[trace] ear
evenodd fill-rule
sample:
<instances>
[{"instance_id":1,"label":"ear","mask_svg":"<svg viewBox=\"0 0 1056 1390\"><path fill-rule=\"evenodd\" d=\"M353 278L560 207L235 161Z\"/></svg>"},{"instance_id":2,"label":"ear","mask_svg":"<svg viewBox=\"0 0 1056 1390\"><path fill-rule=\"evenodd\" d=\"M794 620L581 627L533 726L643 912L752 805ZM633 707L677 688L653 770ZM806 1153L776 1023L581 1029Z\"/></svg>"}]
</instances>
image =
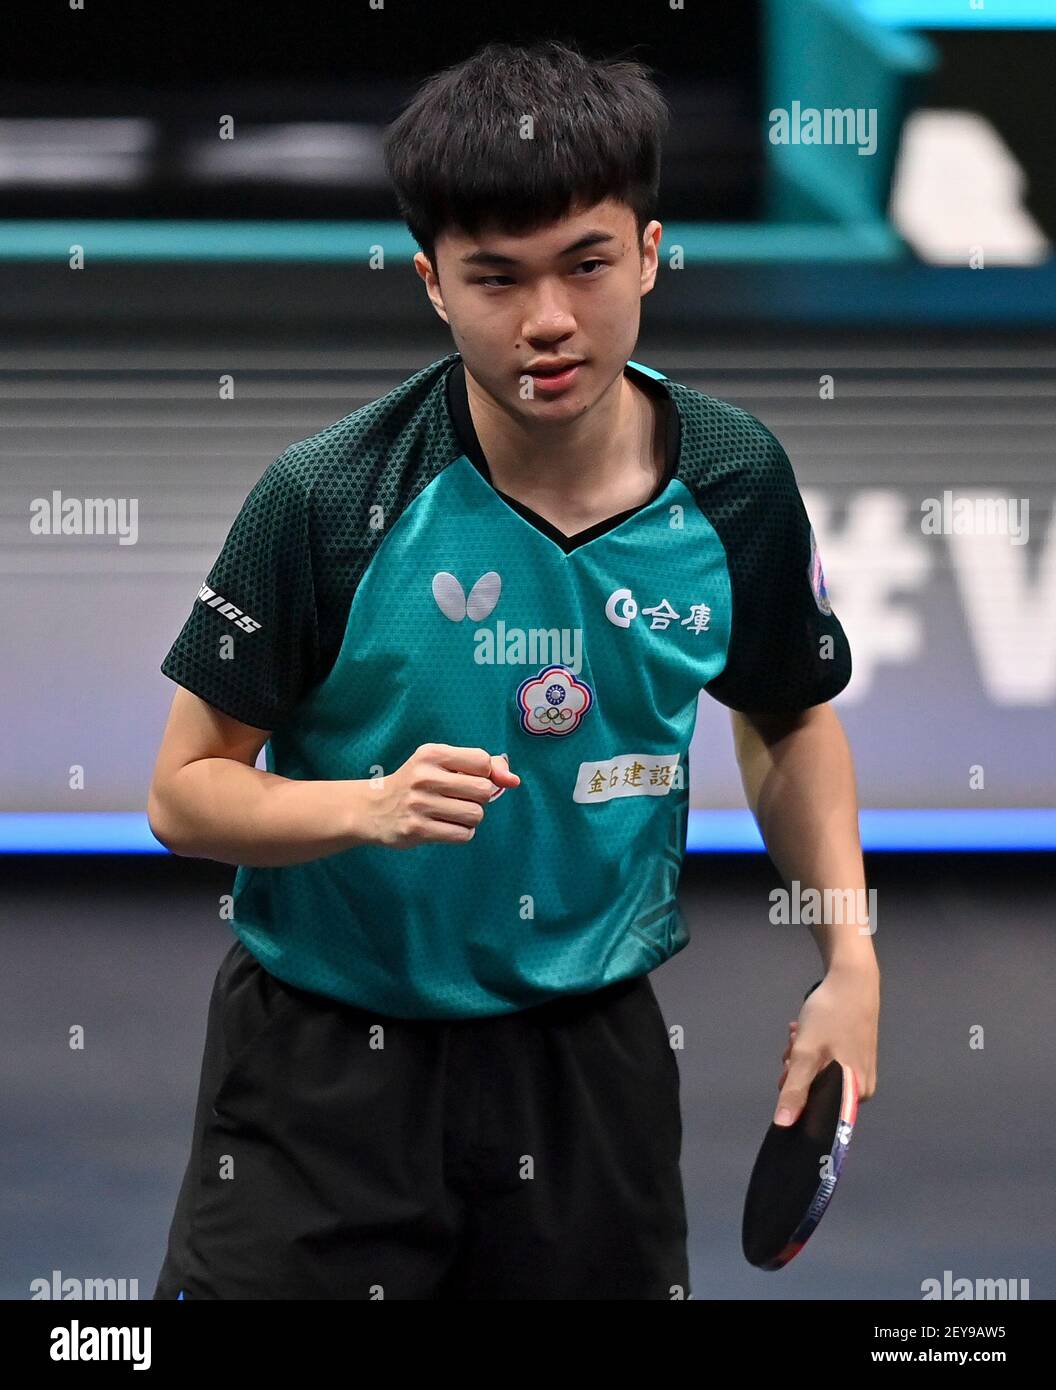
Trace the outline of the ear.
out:
<instances>
[{"instance_id":1,"label":"ear","mask_svg":"<svg viewBox=\"0 0 1056 1390\"><path fill-rule=\"evenodd\" d=\"M414 267L425 284L429 298L435 310L444 322L449 322L444 306L438 275L428 257L423 252L418 251L413 258Z\"/></svg>"},{"instance_id":2,"label":"ear","mask_svg":"<svg viewBox=\"0 0 1056 1390\"><path fill-rule=\"evenodd\" d=\"M654 286L659 266L659 245L662 233L662 224L654 218L645 228L640 248L641 260L641 291L643 295L651 291Z\"/></svg>"}]
</instances>

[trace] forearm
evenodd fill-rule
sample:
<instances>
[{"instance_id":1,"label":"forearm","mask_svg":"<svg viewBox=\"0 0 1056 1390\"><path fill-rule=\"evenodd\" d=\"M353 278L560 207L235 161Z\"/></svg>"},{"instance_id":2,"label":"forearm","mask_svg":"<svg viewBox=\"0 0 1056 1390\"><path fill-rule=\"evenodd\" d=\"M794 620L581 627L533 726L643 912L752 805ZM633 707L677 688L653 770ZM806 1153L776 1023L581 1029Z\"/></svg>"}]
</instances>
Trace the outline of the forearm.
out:
<instances>
[{"instance_id":1,"label":"forearm","mask_svg":"<svg viewBox=\"0 0 1056 1390\"><path fill-rule=\"evenodd\" d=\"M786 886L798 881L801 890L818 889L824 895L842 894L851 911L840 921L826 921L811 927L825 970L877 970L868 915L864 869L857 822L857 793L850 747L835 711L826 703L789 717L734 716L735 746L746 798L756 818L766 847Z\"/></svg>"},{"instance_id":2,"label":"forearm","mask_svg":"<svg viewBox=\"0 0 1056 1390\"><path fill-rule=\"evenodd\" d=\"M213 757L196 760L181 768L168 779L161 793L153 793L148 813L154 834L176 854L253 867L273 867L307 862L370 841L370 786L361 781L302 781L282 777L228 758Z\"/></svg>"}]
</instances>

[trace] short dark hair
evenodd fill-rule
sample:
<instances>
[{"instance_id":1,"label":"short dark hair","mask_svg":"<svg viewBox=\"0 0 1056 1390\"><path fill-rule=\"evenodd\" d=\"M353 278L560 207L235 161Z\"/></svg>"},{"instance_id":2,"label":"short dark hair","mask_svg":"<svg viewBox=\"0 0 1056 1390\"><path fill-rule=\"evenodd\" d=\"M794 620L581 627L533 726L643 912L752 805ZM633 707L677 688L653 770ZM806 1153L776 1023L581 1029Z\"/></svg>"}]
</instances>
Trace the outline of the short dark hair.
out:
<instances>
[{"instance_id":1,"label":"short dark hair","mask_svg":"<svg viewBox=\"0 0 1056 1390\"><path fill-rule=\"evenodd\" d=\"M472 236L491 223L510 235L527 234L569 214L575 208L613 198L628 204L635 213L639 242L655 208L659 183L662 139L671 118L668 104L643 64L625 59L591 60L571 43L552 39L525 46L491 42L464 61L430 76L385 133L384 156L403 219L436 270L435 239L450 226ZM533 138L521 138L523 117L533 117Z\"/></svg>"}]
</instances>

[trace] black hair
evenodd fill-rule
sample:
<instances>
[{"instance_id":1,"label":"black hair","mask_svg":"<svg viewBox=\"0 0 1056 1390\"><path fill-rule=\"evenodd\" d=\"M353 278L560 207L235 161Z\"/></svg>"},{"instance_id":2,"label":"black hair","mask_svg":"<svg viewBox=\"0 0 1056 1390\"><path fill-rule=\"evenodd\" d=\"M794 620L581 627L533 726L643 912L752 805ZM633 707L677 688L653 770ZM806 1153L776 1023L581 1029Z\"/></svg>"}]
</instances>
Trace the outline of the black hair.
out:
<instances>
[{"instance_id":1,"label":"black hair","mask_svg":"<svg viewBox=\"0 0 1056 1390\"><path fill-rule=\"evenodd\" d=\"M571 213L610 197L626 203L634 210L639 241L654 212L660 176L661 141L671 117L667 103L644 64L624 59L591 60L570 43L552 39L525 46L491 42L464 61L430 76L384 134L384 159L402 215L416 241L436 270L435 242L446 227L474 236L488 223L511 235L527 234ZM523 138L525 117L532 117L531 138Z\"/></svg>"}]
</instances>

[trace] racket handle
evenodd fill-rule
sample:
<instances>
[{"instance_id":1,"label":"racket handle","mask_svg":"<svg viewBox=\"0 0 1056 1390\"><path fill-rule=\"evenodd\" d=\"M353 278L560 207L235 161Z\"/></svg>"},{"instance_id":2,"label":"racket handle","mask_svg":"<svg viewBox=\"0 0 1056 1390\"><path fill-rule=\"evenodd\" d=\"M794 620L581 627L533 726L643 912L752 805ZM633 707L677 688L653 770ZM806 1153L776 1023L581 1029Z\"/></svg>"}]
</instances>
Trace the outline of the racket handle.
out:
<instances>
[{"instance_id":1,"label":"racket handle","mask_svg":"<svg viewBox=\"0 0 1056 1390\"><path fill-rule=\"evenodd\" d=\"M804 1002L809 996L823 981L820 979L810 987L804 996Z\"/></svg>"}]
</instances>

